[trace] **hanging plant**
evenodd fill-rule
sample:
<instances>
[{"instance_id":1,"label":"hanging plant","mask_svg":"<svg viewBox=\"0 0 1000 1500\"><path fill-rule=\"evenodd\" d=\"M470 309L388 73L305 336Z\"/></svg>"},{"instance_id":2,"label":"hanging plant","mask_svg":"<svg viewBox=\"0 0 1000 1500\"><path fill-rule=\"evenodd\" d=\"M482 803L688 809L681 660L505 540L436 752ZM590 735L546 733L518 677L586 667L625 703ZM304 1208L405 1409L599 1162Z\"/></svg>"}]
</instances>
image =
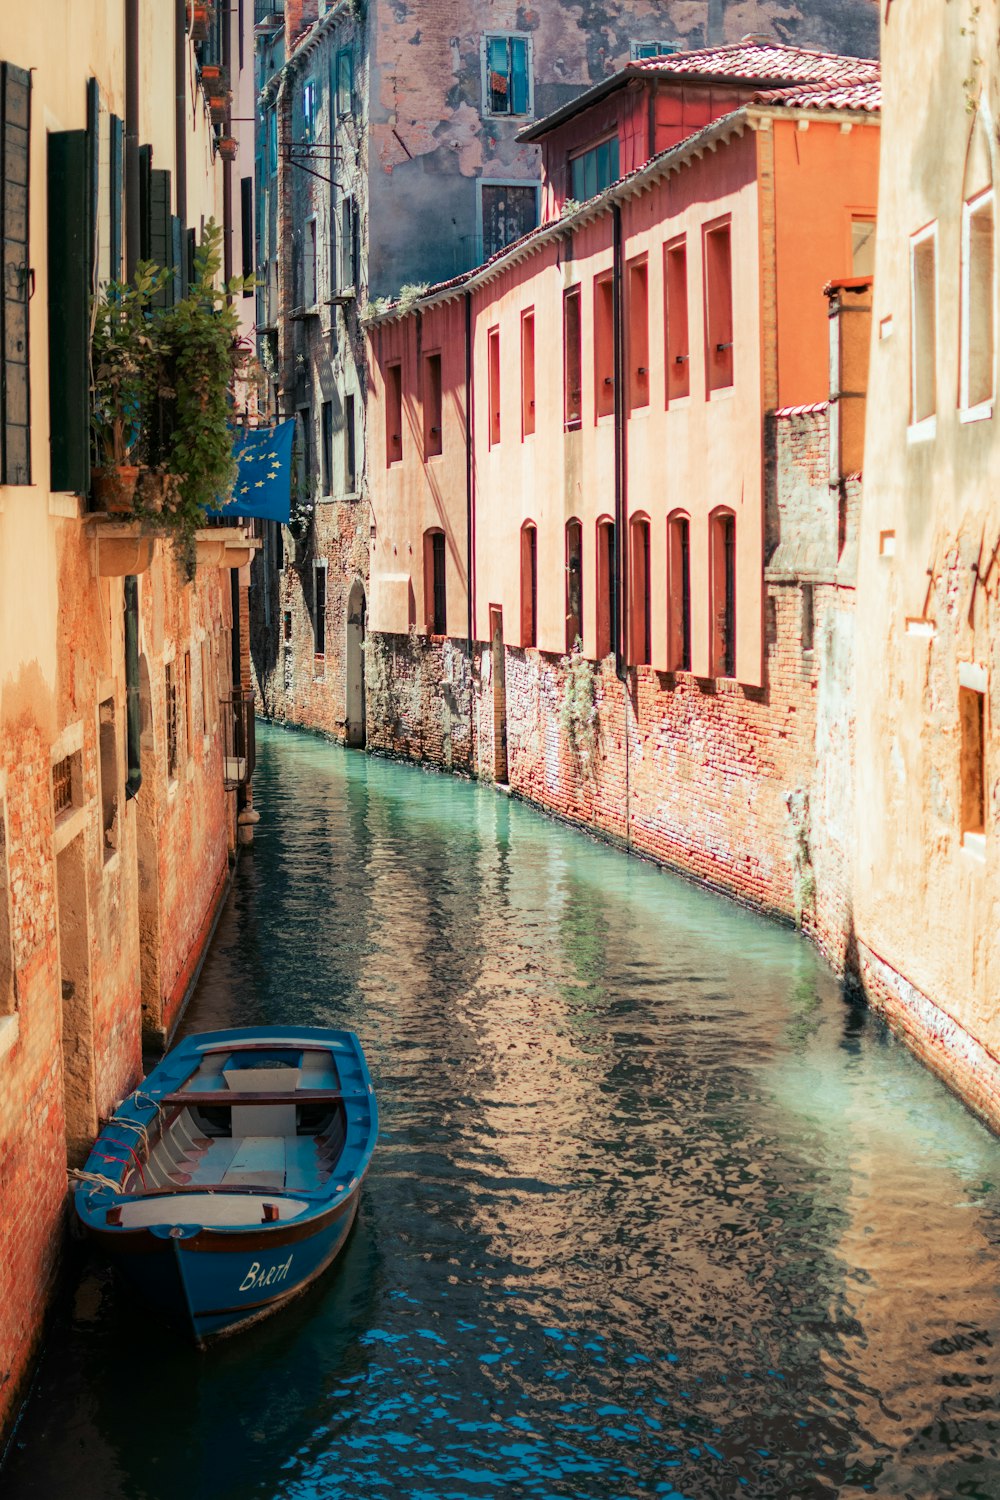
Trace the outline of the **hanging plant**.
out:
<instances>
[{"instance_id":1,"label":"hanging plant","mask_svg":"<svg viewBox=\"0 0 1000 1500\"><path fill-rule=\"evenodd\" d=\"M151 302L166 282L167 273L146 262L139 263L132 283L111 283L93 305L92 320L91 361L91 429L98 461L93 470L94 498L98 508L113 513L130 513L145 445L143 419L156 363L155 345L150 319Z\"/></svg>"},{"instance_id":2,"label":"hanging plant","mask_svg":"<svg viewBox=\"0 0 1000 1500\"><path fill-rule=\"evenodd\" d=\"M238 141L230 135L223 134L216 139L215 148L219 156L225 161L235 161L238 150Z\"/></svg>"},{"instance_id":3,"label":"hanging plant","mask_svg":"<svg viewBox=\"0 0 1000 1500\"><path fill-rule=\"evenodd\" d=\"M187 13L188 34L192 42L200 43L208 40L210 25L213 13L213 0L188 0Z\"/></svg>"}]
</instances>

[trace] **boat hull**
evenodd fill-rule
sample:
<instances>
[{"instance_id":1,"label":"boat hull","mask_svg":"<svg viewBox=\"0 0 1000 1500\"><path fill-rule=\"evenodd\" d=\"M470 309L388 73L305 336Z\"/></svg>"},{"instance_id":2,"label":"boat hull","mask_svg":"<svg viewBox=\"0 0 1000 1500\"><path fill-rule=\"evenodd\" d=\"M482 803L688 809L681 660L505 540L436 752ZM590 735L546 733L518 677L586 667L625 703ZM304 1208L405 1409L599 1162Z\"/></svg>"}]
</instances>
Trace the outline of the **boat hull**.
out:
<instances>
[{"instance_id":1,"label":"boat hull","mask_svg":"<svg viewBox=\"0 0 1000 1500\"><path fill-rule=\"evenodd\" d=\"M269 1229L221 1233L196 1226L158 1226L127 1236L128 1243L110 1234L94 1236L120 1272L177 1327L186 1329L198 1345L242 1328L278 1309L307 1287L329 1267L344 1247L358 1210L359 1191L323 1218L303 1225L285 1224Z\"/></svg>"}]
</instances>

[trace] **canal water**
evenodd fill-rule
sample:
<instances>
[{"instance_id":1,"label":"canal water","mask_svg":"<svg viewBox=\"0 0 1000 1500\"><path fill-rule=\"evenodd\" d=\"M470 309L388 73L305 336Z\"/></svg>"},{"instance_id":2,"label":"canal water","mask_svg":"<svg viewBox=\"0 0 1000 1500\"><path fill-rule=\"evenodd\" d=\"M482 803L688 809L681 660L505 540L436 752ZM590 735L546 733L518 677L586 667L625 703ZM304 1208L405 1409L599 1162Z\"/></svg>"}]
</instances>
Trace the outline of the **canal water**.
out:
<instances>
[{"instance_id":1,"label":"canal water","mask_svg":"<svg viewBox=\"0 0 1000 1500\"><path fill-rule=\"evenodd\" d=\"M99 1266L87 1263L51 1340L0 1488L7 1500L297 1500L689 1497L1000 1496L1000 1146L867 1013L850 1005L809 945L787 932L478 786L369 759L299 734L262 729L256 787L263 818L236 880L186 1027L288 1022L350 1026L361 1034L377 1086L382 1129L354 1235L339 1266L281 1315L200 1355L162 1328Z\"/></svg>"}]
</instances>

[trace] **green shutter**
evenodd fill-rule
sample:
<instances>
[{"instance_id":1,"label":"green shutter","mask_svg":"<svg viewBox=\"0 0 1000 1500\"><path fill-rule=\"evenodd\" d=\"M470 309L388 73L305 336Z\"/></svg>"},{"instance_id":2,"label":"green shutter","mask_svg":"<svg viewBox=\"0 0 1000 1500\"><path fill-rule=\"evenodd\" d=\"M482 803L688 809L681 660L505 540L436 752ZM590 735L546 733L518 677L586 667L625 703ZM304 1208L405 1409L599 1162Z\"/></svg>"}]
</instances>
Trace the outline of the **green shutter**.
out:
<instances>
[{"instance_id":1,"label":"green shutter","mask_svg":"<svg viewBox=\"0 0 1000 1500\"><path fill-rule=\"evenodd\" d=\"M152 147L148 145L139 146L138 156L139 164L139 259L147 261L152 258L150 239L152 154Z\"/></svg>"},{"instance_id":2,"label":"green shutter","mask_svg":"<svg viewBox=\"0 0 1000 1500\"><path fill-rule=\"evenodd\" d=\"M172 267L171 173L167 170L153 169L150 174L148 233L148 258L159 267ZM173 305L173 284L169 281L154 300L154 305L165 308Z\"/></svg>"},{"instance_id":3,"label":"green shutter","mask_svg":"<svg viewBox=\"0 0 1000 1500\"><path fill-rule=\"evenodd\" d=\"M50 483L53 491L85 494L89 488L90 447L89 318L92 237L88 135L86 131L50 132L47 149L48 207L48 306L50 438Z\"/></svg>"},{"instance_id":4,"label":"green shutter","mask_svg":"<svg viewBox=\"0 0 1000 1500\"><path fill-rule=\"evenodd\" d=\"M31 484L30 443L29 302L31 276L29 264L29 193L30 73L5 63L0 70L0 220L2 224L2 295L0 299L0 482L12 485Z\"/></svg>"}]
</instances>

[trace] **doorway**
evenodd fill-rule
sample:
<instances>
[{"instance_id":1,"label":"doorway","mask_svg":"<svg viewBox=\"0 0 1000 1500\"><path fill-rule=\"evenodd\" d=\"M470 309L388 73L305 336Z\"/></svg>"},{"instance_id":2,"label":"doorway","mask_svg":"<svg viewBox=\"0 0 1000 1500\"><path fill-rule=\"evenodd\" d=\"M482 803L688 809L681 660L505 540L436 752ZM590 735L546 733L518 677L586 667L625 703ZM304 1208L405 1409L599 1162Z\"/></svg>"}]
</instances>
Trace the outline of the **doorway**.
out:
<instances>
[{"instance_id":1,"label":"doorway","mask_svg":"<svg viewBox=\"0 0 1000 1500\"><path fill-rule=\"evenodd\" d=\"M346 677L346 736L348 745L362 747L366 744L366 705L365 682L366 597L362 581L356 579L350 591L347 609L345 673Z\"/></svg>"}]
</instances>

